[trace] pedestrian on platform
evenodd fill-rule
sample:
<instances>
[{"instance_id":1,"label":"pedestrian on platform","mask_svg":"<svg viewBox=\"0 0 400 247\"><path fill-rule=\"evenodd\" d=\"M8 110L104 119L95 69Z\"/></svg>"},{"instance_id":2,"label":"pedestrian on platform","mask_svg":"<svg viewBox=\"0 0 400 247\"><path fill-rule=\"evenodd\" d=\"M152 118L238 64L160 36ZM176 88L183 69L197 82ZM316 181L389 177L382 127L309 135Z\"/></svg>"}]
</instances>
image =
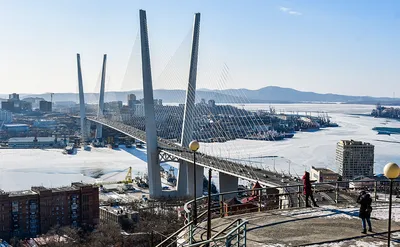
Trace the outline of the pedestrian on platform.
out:
<instances>
[{"instance_id":1,"label":"pedestrian on platform","mask_svg":"<svg viewBox=\"0 0 400 247\"><path fill-rule=\"evenodd\" d=\"M365 234L367 233L366 226L366 222L368 223L368 227L369 227L368 231L372 232L372 229L370 217L371 216L372 208L371 203L372 205L372 199L370 195L365 191L361 191L357 201L360 205L359 216L361 218L362 222L362 226L363 230L362 233Z\"/></svg>"},{"instance_id":2,"label":"pedestrian on platform","mask_svg":"<svg viewBox=\"0 0 400 247\"><path fill-rule=\"evenodd\" d=\"M303 194L305 195L306 199L306 207L311 207L309 203L309 199L310 197L313 203L314 207L319 207L316 203L316 202L313 196L312 188L311 183L316 182L314 181L310 181L310 176L309 172L305 171L305 173L303 177L302 176L303 184Z\"/></svg>"}]
</instances>

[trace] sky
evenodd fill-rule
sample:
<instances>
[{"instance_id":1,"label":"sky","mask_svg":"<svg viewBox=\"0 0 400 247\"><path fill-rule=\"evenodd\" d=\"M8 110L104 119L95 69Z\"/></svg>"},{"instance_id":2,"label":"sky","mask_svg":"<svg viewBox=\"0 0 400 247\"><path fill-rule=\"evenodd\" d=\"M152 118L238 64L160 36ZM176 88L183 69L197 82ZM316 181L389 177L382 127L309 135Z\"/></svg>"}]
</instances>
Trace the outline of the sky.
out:
<instances>
[{"instance_id":1,"label":"sky","mask_svg":"<svg viewBox=\"0 0 400 247\"><path fill-rule=\"evenodd\" d=\"M253 0L249 1L229 0L151 0L84 0L0 0L0 94L16 93L77 92L76 53L81 54L85 93L97 91L103 54L108 54L106 91L141 89L139 29L139 9L146 10L147 16L154 88L185 88L188 75L191 35L194 13L201 12L201 23L198 74L198 88L210 88L217 89L240 88L256 89L268 86L288 87L303 91L355 95L388 96L400 96L400 1L358 0L295 1L285 0Z\"/></svg>"}]
</instances>

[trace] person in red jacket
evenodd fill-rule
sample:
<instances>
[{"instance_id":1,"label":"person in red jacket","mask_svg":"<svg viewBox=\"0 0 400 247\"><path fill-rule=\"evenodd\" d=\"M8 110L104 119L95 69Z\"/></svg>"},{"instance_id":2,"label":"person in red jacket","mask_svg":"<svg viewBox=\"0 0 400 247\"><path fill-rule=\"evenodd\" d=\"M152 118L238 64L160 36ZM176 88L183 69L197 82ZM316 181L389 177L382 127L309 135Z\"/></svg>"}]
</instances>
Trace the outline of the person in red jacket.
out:
<instances>
[{"instance_id":1,"label":"person in red jacket","mask_svg":"<svg viewBox=\"0 0 400 247\"><path fill-rule=\"evenodd\" d=\"M306 197L306 207L311 207L309 203L309 197L310 197L313 203L314 207L319 207L316 203L314 198L313 196L311 183L316 181L310 181L310 176L309 172L305 171L305 173L303 177L302 178L304 186L303 187L303 193Z\"/></svg>"}]
</instances>

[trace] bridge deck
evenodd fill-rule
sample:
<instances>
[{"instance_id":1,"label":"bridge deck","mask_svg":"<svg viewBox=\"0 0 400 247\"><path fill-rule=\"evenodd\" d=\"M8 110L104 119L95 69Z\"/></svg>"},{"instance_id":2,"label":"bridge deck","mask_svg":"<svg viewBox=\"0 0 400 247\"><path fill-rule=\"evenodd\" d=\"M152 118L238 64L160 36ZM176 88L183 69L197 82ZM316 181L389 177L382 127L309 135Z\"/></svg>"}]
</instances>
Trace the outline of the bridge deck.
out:
<instances>
[{"instance_id":1,"label":"bridge deck","mask_svg":"<svg viewBox=\"0 0 400 247\"><path fill-rule=\"evenodd\" d=\"M269 186L298 185L299 183L293 179L283 175L269 171L264 170L232 161L214 157L197 151L196 160L196 164L205 167L224 173L252 181L259 181L261 184ZM146 133L143 131L131 126L118 122L103 118L88 117L87 120L98 123L118 131L126 135L139 140L145 143L146 141ZM160 151L168 154L180 160L184 160L193 163L193 153L187 148L165 139L158 137L158 146Z\"/></svg>"}]
</instances>

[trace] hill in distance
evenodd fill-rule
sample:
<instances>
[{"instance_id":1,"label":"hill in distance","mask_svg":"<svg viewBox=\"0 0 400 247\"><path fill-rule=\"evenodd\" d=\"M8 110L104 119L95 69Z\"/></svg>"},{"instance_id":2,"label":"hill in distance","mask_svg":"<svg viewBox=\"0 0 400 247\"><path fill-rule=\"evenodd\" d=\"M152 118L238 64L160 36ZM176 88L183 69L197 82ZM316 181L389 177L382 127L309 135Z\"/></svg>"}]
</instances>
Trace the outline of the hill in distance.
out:
<instances>
[{"instance_id":1,"label":"hill in distance","mask_svg":"<svg viewBox=\"0 0 400 247\"><path fill-rule=\"evenodd\" d=\"M255 103L330 103L334 102L347 103L370 104L375 104L380 101L383 104L391 104L400 103L400 99L395 99L387 97L355 96L332 94L322 94L311 92L304 92L289 88L285 88L274 86L268 86L257 90L241 89L214 90L208 89L198 89L196 93L196 100L198 103L202 99L208 100L213 99L218 103L234 103L238 104ZM164 103L184 103L186 96L186 90L181 90L155 89L152 96L156 99L162 99ZM133 91L106 92L105 101L121 101L126 103L128 94L134 93L140 100L143 96L143 90L135 90ZM55 93L53 97L53 102L68 101L78 102L78 93ZM98 102L98 93L85 93L85 103L94 104ZM50 101L50 93L44 94L22 94L20 98L33 97L40 97Z\"/></svg>"}]
</instances>

